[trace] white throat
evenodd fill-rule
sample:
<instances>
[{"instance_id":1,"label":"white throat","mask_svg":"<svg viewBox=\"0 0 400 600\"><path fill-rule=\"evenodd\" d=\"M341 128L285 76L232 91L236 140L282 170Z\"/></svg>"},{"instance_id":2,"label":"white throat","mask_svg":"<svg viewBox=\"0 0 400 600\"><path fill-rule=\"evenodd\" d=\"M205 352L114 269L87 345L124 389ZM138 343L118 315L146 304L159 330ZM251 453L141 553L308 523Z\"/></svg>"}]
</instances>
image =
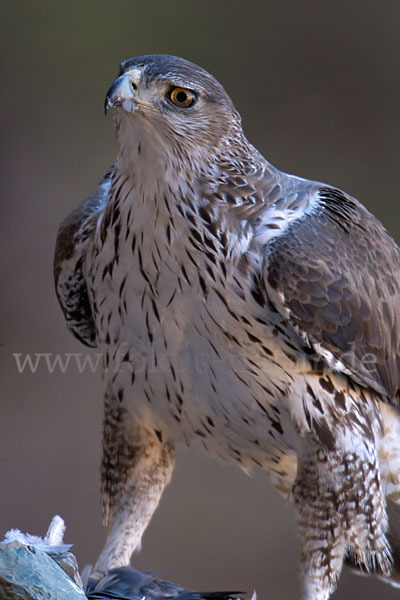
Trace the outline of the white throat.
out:
<instances>
[{"instance_id":1,"label":"white throat","mask_svg":"<svg viewBox=\"0 0 400 600\"><path fill-rule=\"evenodd\" d=\"M139 185L144 185L148 191L158 185L159 179L167 177L173 166L171 162L172 154L168 150L164 136L158 131L156 126L152 121L141 114L139 109L135 115L121 111L115 118L116 123L118 147L119 151L117 167L121 174L127 175Z\"/></svg>"}]
</instances>

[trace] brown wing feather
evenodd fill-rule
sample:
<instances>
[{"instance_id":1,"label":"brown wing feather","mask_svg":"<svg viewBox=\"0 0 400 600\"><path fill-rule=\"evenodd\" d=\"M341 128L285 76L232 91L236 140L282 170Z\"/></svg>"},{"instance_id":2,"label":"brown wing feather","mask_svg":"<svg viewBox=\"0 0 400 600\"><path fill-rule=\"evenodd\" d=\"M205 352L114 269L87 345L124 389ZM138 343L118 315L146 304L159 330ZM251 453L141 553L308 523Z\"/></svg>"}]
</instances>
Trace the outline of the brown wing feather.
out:
<instances>
[{"instance_id":1,"label":"brown wing feather","mask_svg":"<svg viewBox=\"0 0 400 600\"><path fill-rule=\"evenodd\" d=\"M322 187L319 192L320 201L317 208L291 225L286 233L275 239L268 247L265 264L265 282L278 309L287 314L297 329L313 346L329 352L340 361L357 382L372 388L388 397L390 401L397 403L400 389L400 250L381 224L357 201L335 189Z\"/></svg>"},{"instance_id":2,"label":"brown wing feather","mask_svg":"<svg viewBox=\"0 0 400 600\"><path fill-rule=\"evenodd\" d=\"M108 192L111 184L112 169L105 176L100 184L92 194L87 198L61 223L57 237L54 262L54 275L57 295L68 326L72 332L80 341L89 346L96 346L96 330L83 271L85 253L88 241L96 225L98 215L106 208Z\"/></svg>"}]
</instances>

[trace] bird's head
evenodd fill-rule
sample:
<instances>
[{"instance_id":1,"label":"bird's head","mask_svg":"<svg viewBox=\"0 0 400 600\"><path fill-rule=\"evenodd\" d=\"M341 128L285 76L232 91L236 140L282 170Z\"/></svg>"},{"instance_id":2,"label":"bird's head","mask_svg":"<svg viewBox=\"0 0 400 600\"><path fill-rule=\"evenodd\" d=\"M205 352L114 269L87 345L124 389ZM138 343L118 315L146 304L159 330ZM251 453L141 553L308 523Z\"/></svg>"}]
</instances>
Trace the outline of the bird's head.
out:
<instances>
[{"instance_id":1,"label":"bird's head","mask_svg":"<svg viewBox=\"0 0 400 600\"><path fill-rule=\"evenodd\" d=\"M148 55L127 60L121 63L119 76L110 87L105 100L105 112L110 108L115 109L115 119L119 151L126 168L139 160L153 161L153 169L157 162L162 162L164 167L189 169L193 172L199 164L205 164L214 160L223 145L229 146L229 141L241 134L240 118L224 88L205 70L184 59L167 55Z\"/></svg>"}]
</instances>

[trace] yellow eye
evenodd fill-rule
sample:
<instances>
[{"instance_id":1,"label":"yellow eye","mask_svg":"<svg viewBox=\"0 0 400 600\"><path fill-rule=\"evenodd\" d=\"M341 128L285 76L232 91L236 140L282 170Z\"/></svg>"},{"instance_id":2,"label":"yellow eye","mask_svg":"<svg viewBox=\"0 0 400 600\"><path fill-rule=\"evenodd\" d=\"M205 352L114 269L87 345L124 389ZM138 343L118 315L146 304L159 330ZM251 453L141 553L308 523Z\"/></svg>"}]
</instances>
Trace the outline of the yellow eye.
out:
<instances>
[{"instance_id":1,"label":"yellow eye","mask_svg":"<svg viewBox=\"0 0 400 600\"><path fill-rule=\"evenodd\" d=\"M196 94L192 91L188 89L180 87L177 87L172 89L169 93L169 98L176 106L181 107L189 107L195 102L196 98Z\"/></svg>"}]
</instances>

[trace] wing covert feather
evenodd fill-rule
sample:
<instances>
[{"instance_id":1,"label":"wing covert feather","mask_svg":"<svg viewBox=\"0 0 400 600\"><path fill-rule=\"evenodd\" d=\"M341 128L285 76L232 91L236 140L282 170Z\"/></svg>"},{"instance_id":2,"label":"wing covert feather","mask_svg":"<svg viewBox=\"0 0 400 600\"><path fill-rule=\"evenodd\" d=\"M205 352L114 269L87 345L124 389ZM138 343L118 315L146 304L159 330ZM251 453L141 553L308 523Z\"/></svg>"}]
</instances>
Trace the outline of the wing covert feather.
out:
<instances>
[{"instance_id":1,"label":"wing covert feather","mask_svg":"<svg viewBox=\"0 0 400 600\"><path fill-rule=\"evenodd\" d=\"M300 334L322 355L330 353L358 383L376 390L393 402L397 402L400 388L400 250L382 225L356 200L333 188L320 187L318 207L304 217L292 223L285 233L276 238L266 247L264 281L274 303L279 310L288 317Z\"/></svg>"},{"instance_id":2,"label":"wing covert feather","mask_svg":"<svg viewBox=\"0 0 400 600\"><path fill-rule=\"evenodd\" d=\"M96 331L84 275L84 261L87 245L92 238L92 234L95 228L99 214L104 211L107 204L107 199L111 183L112 168L104 177L100 184L89 197L84 200L61 224L59 228L56 244L54 263L54 275L57 295L68 326L76 337L83 343L89 346L96 346Z\"/></svg>"}]
</instances>

